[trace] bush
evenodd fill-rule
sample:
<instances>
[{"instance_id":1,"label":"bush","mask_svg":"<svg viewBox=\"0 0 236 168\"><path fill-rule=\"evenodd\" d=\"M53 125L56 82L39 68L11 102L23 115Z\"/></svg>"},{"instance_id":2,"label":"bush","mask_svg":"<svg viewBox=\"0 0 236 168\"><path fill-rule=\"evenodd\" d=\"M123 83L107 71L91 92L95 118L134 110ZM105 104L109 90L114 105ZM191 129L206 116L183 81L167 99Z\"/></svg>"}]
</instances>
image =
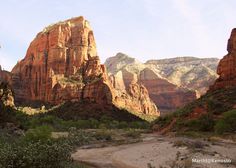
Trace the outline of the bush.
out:
<instances>
[{"instance_id":1,"label":"bush","mask_svg":"<svg viewBox=\"0 0 236 168\"><path fill-rule=\"evenodd\" d=\"M118 128L120 129L127 128L128 127L128 123L124 121L123 121L119 123Z\"/></svg>"},{"instance_id":2,"label":"bush","mask_svg":"<svg viewBox=\"0 0 236 168\"><path fill-rule=\"evenodd\" d=\"M31 130L27 131L25 136L23 137L14 138L14 141L7 141L9 140L4 138L2 139L0 135L0 168L5 168L9 167L14 168L83 168L87 167L80 164L76 164L72 162L71 155L71 151L76 147L81 145L88 144L93 139L91 133L87 133L84 131L79 131L71 129L68 137L66 137L55 139L51 138L51 128L47 126L42 126ZM4 133L2 133L4 137Z\"/></svg>"},{"instance_id":3,"label":"bush","mask_svg":"<svg viewBox=\"0 0 236 168\"><path fill-rule=\"evenodd\" d=\"M223 102L215 99L215 100L210 99L208 100L207 101L207 108L208 112L212 113L213 114L218 115L222 113L223 112L227 111L228 108L226 104Z\"/></svg>"},{"instance_id":4,"label":"bush","mask_svg":"<svg viewBox=\"0 0 236 168\"><path fill-rule=\"evenodd\" d=\"M130 137L135 139L140 137L141 133L133 129L131 129L127 130L127 132L125 134L126 137Z\"/></svg>"},{"instance_id":5,"label":"bush","mask_svg":"<svg viewBox=\"0 0 236 168\"><path fill-rule=\"evenodd\" d=\"M131 122L129 125L130 128L141 129L149 129L150 127L149 123L147 122L141 122L137 121L135 122Z\"/></svg>"},{"instance_id":6,"label":"bush","mask_svg":"<svg viewBox=\"0 0 236 168\"><path fill-rule=\"evenodd\" d=\"M46 141L52 138L51 137L52 128L48 126L41 126L34 129L31 129L27 131L24 138L22 138L26 141L34 141L32 142L39 141Z\"/></svg>"},{"instance_id":7,"label":"bush","mask_svg":"<svg viewBox=\"0 0 236 168\"><path fill-rule=\"evenodd\" d=\"M194 131L212 131L214 127L214 123L213 116L209 114L205 114L207 115L202 115L200 118L196 119L189 120L185 121L180 121L180 124L176 126L180 127L178 128L185 127L189 129L187 130Z\"/></svg>"},{"instance_id":8,"label":"bush","mask_svg":"<svg viewBox=\"0 0 236 168\"><path fill-rule=\"evenodd\" d=\"M213 116L211 114L207 114L202 116L199 118L200 123L200 127L199 130L202 131L212 131L214 127L214 123Z\"/></svg>"},{"instance_id":9,"label":"bush","mask_svg":"<svg viewBox=\"0 0 236 168\"><path fill-rule=\"evenodd\" d=\"M232 110L228 111L224 113L223 114L223 118L218 121L217 122L214 128L216 133L221 134L227 132L235 132L236 130L236 110Z\"/></svg>"},{"instance_id":10,"label":"bush","mask_svg":"<svg viewBox=\"0 0 236 168\"><path fill-rule=\"evenodd\" d=\"M219 120L216 124L214 128L216 133L218 134L222 134L228 130L229 130L230 127L229 124L228 124L223 120Z\"/></svg>"},{"instance_id":11,"label":"bush","mask_svg":"<svg viewBox=\"0 0 236 168\"><path fill-rule=\"evenodd\" d=\"M107 141L112 140L111 132L107 130L98 130L94 135L94 136L96 139L97 140L106 140Z\"/></svg>"},{"instance_id":12,"label":"bush","mask_svg":"<svg viewBox=\"0 0 236 168\"><path fill-rule=\"evenodd\" d=\"M166 126L171 123L171 122L174 118L174 115L172 114L171 114L164 116L160 116L157 120L153 122L153 125L158 125L159 128L165 127Z\"/></svg>"},{"instance_id":13,"label":"bush","mask_svg":"<svg viewBox=\"0 0 236 168\"><path fill-rule=\"evenodd\" d=\"M80 130L76 130L76 128L71 128L69 132L69 134L68 138L64 139L71 147L75 147L88 144L93 140L93 135L84 131Z\"/></svg>"},{"instance_id":14,"label":"bush","mask_svg":"<svg viewBox=\"0 0 236 168\"><path fill-rule=\"evenodd\" d=\"M70 153L70 147L66 144L61 144L51 140L46 141L31 142L23 143L16 143L10 144L6 143L0 144L1 145L0 152L0 167L23 168L56 168L54 167L60 168L64 168L66 164L70 163L71 162Z\"/></svg>"}]
</instances>

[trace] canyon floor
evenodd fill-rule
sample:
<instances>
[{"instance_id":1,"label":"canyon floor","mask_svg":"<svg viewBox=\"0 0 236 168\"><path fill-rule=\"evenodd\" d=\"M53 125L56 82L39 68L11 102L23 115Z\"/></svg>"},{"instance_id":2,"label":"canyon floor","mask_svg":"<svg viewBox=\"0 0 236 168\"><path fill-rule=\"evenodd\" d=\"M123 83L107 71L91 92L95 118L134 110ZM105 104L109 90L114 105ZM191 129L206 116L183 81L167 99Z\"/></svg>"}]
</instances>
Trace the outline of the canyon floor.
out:
<instances>
[{"instance_id":1,"label":"canyon floor","mask_svg":"<svg viewBox=\"0 0 236 168\"><path fill-rule=\"evenodd\" d=\"M96 144L85 146L78 148L76 152L72 154L72 158L76 161L80 162L92 167L99 168L166 168L189 167L198 168L202 167L207 168L213 168L236 167L236 142L231 140L227 140L213 137L207 139L201 138L190 138L182 137L164 136L151 133L146 134L142 134L140 141L135 143L121 145L115 144ZM219 163L224 161L228 162L230 159L232 163Z\"/></svg>"}]
</instances>

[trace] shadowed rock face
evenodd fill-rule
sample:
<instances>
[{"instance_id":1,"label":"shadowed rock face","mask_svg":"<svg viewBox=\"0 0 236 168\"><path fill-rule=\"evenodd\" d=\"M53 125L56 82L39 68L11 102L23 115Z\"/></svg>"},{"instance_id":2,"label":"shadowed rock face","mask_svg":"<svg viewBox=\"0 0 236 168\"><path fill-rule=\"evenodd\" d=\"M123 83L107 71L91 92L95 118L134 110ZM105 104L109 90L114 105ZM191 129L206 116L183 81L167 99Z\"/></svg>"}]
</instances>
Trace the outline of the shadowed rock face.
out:
<instances>
[{"instance_id":1,"label":"shadowed rock face","mask_svg":"<svg viewBox=\"0 0 236 168\"><path fill-rule=\"evenodd\" d=\"M0 107L3 106L7 106L14 107L14 99L12 91L8 83L2 82L0 82Z\"/></svg>"},{"instance_id":2,"label":"shadowed rock face","mask_svg":"<svg viewBox=\"0 0 236 168\"><path fill-rule=\"evenodd\" d=\"M3 70L2 69L0 64L0 82L6 82L10 84L11 84L11 73L7 71Z\"/></svg>"},{"instance_id":3,"label":"shadowed rock face","mask_svg":"<svg viewBox=\"0 0 236 168\"><path fill-rule=\"evenodd\" d=\"M221 59L217 68L217 74L220 76L210 88L210 91L215 90L222 88L227 88L236 86L236 28L234 28L231 33L230 38L229 37L227 48L228 54L226 55Z\"/></svg>"},{"instance_id":4,"label":"shadowed rock face","mask_svg":"<svg viewBox=\"0 0 236 168\"><path fill-rule=\"evenodd\" d=\"M172 111L176 109L185 105L194 100L199 96L205 93L208 88L214 81L217 77L216 71L216 67L218 63L218 59L212 58L207 58L203 59L192 57L182 57L158 60L150 60L145 63L142 63L133 58L119 52L116 56L108 58L105 63L109 74L115 88L122 90L127 89L127 86L134 81L140 83L147 88L148 91L151 98L159 108L161 112L165 112Z\"/></svg>"},{"instance_id":5,"label":"shadowed rock face","mask_svg":"<svg viewBox=\"0 0 236 168\"><path fill-rule=\"evenodd\" d=\"M148 92L141 86L129 86L134 88L132 93L125 93L117 92L111 85L107 75L105 66L101 64L98 56L97 55L96 45L93 32L87 20L82 17L77 17L46 27L43 31L39 33L31 43L27 51L25 58L16 64L12 71L12 84L16 97L16 102L21 103L36 101L48 102L54 104L59 104L65 101L79 101L84 100L96 103L104 106L114 104L119 107L124 108L143 114L143 113L151 115L158 116L159 113L154 103L149 99Z\"/></svg>"}]
</instances>

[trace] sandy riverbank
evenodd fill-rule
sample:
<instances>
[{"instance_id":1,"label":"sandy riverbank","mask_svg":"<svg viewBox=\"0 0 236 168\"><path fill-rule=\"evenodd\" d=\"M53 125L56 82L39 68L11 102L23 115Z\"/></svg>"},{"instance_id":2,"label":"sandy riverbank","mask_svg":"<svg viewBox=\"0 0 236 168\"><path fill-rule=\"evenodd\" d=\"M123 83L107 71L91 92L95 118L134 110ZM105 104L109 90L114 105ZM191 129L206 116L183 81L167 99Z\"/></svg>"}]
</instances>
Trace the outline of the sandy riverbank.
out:
<instances>
[{"instance_id":1,"label":"sandy riverbank","mask_svg":"<svg viewBox=\"0 0 236 168\"><path fill-rule=\"evenodd\" d=\"M82 162L101 168L148 168L171 167L212 167L216 168L231 167L235 167L236 153L236 144L228 142L214 142L214 143L197 139L184 138L182 137L174 138L166 137L154 134L144 134L143 137L143 141L138 143L117 146L113 146L97 148L84 149L82 148L77 150L72 156L74 160ZM224 163L206 163L207 161L211 161L211 159L218 160L222 160L226 159L230 160L235 163L228 164ZM198 163L192 161L193 158L196 162L202 159L209 159L201 161Z\"/></svg>"}]
</instances>

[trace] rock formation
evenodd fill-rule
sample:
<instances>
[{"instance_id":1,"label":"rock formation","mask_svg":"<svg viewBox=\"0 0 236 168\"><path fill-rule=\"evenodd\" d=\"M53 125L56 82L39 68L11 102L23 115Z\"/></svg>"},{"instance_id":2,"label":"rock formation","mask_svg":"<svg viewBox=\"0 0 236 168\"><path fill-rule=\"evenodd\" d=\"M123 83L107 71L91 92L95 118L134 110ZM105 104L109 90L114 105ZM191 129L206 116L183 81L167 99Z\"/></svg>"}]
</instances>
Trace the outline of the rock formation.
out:
<instances>
[{"instance_id":1,"label":"rock formation","mask_svg":"<svg viewBox=\"0 0 236 168\"><path fill-rule=\"evenodd\" d=\"M145 63L142 63L137 60L126 55L119 52L116 56L108 58L105 63L107 67L109 75L112 81L114 87L121 90L126 90L131 82L136 82L140 83L146 87L148 91L151 98L159 108L161 112L165 112L172 111L196 99L200 95L205 93L211 83L212 84L217 77L217 74L215 73L218 59L213 58L209 58L203 59L191 57L183 57L167 59L157 60L150 60Z\"/></svg>"},{"instance_id":2,"label":"rock formation","mask_svg":"<svg viewBox=\"0 0 236 168\"><path fill-rule=\"evenodd\" d=\"M0 82L0 107L2 107L3 106L7 106L14 107L14 99L12 91L9 85L10 84L8 84L4 82ZM0 108L0 112L1 112L1 108Z\"/></svg>"},{"instance_id":3,"label":"rock formation","mask_svg":"<svg viewBox=\"0 0 236 168\"><path fill-rule=\"evenodd\" d=\"M82 17L76 17L47 27L41 32L37 34L36 38L31 43L27 51L25 58L16 64L12 71L12 84L16 97L16 102L28 102L36 101L49 102L54 104L58 104L65 101L85 101L85 100L105 106L113 103L122 108L128 108L132 111L135 111L140 113L144 112L151 115L158 116L159 113L154 103L149 99L147 91L142 86L134 85L130 85L132 92L128 93L121 93L116 91L111 85L107 75L105 66L100 64L99 58L97 55L96 45L93 32L87 20ZM118 97L121 95L125 97Z\"/></svg>"},{"instance_id":4,"label":"rock formation","mask_svg":"<svg viewBox=\"0 0 236 168\"><path fill-rule=\"evenodd\" d=\"M150 94L150 97L157 105L162 111L160 112L169 112L174 110L187 104L196 99L196 92L184 88L178 87L178 86L159 76L152 70L148 68L146 68L140 72L140 76L139 79L142 84L147 87L148 90Z\"/></svg>"},{"instance_id":5,"label":"rock formation","mask_svg":"<svg viewBox=\"0 0 236 168\"><path fill-rule=\"evenodd\" d=\"M215 80L219 76L216 74L216 70L219 60L220 59L214 58L206 58L186 57L179 57L175 58L156 60L150 60L145 63L146 66L152 67L163 77L167 79L172 83L178 86L189 89L190 90L196 90L199 95L201 95L205 94L211 84L213 84Z\"/></svg>"},{"instance_id":6,"label":"rock formation","mask_svg":"<svg viewBox=\"0 0 236 168\"><path fill-rule=\"evenodd\" d=\"M211 86L207 92L198 99L194 101L182 108L175 112L175 115L169 116L168 115L168 119L163 117L163 120L157 120L154 125L153 129L162 133L166 133L172 131L177 132L196 131L213 132L221 134L224 133L230 133L234 134L236 130L235 129L235 120L234 118L236 110L236 28L234 28L228 41L228 47L227 45L228 54L221 59L217 68L217 72L220 77L214 81L216 82ZM175 126L178 124L178 127ZM167 121L169 122L162 122Z\"/></svg>"},{"instance_id":7,"label":"rock formation","mask_svg":"<svg viewBox=\"0 0 236 168\"><path fill-rule=\"evenodd\" d=\"M231 33L230 38L229 37L227 48L228 54L226 55L221 59L217 68L217 74L220 76L210 88L210 91L215 90L222 88L224 88L235 87L236 85L236 28L234 28Z\"/></svg>"},{"instance_id":8,"label":"rock formation","mask_svg":"<svg viewBox=\"0 0 236 168\"><path fill-rule=\"evenodd\" d=\"M7 71L3 70L2 69L0 64L0 82L6 82L10 84L11 84L11 73Z\"/></svg>"}]
</instances>

